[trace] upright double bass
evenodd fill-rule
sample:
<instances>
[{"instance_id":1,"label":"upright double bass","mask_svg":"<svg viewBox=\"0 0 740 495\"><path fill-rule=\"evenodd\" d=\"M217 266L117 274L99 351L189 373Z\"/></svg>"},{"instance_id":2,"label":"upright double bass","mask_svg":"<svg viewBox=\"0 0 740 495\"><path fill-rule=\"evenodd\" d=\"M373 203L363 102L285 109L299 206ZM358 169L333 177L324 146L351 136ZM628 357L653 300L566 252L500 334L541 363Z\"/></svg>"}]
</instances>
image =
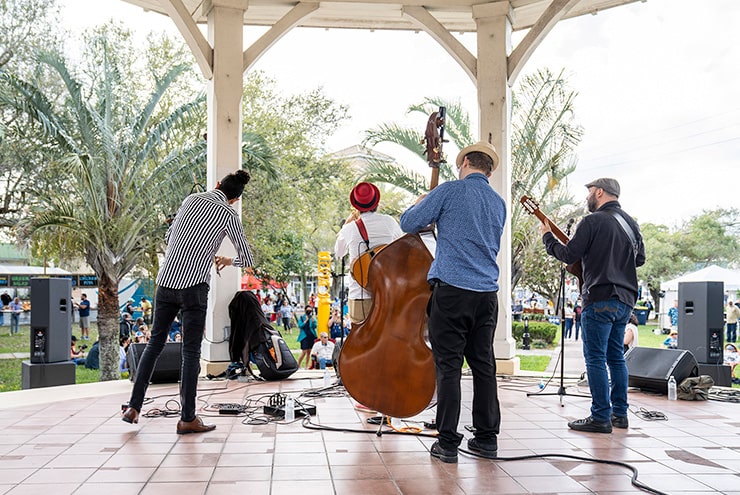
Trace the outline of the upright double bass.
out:
<instances>
[{"instance_id":1,"label":"upright double bass","mask_svg":"<svg viewBox=\"0 0 740 495\"><path fill-rule=\"evenodd\" d=\"M424 337L427 303L432 293L426 279L433 257L435 242L431 228L429 232L405 235L389 244L375 255L369 263L366 288L372 295L373 303L365 320L354 327L342 347L339 364L342 381L349 394L360 403L387 416L402 418L416 415L426 408L435 394L436 376L432 353ZM431 189L438 184L440 164L444 162L443 153L445 108L441 107L430 115L425 132L426 152L428 162L432 168Z\"/></svg>"}]
</instances>

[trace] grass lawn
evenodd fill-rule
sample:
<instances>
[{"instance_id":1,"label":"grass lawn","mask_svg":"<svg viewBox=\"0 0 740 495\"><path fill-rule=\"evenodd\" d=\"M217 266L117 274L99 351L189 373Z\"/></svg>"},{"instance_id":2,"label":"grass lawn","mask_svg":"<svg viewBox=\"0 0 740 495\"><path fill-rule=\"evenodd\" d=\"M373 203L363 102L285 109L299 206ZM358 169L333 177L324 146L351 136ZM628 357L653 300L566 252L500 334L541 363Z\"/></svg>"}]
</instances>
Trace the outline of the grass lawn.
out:
<instances>
[{"instance_id":1,"label":"grass lawn","mask_svg":"<svg viewBox=\"0 0 740 495\"><path fill-rule=\"evenodd\" d=\"M544 372L549 364L551 357L544 355L517 355L520 359L520 369L524 370L540 372Z\"/></svg>"},{"instance_id":2,"label":"grass lawn","mask_svg":"<svg viewBox=\"0 0 740 495\"><path fill-rule=\"evenodd\" d=\"M8 326L0 327L0 354L17 353L30 353L30 327L22 324L19 328L20 333L12 336L8 335L10 330ZM0 392L22 390L22 359L0 359ZM99 370L88 369L83 366L76 366L76 383L90 383L99 381ZM86 344L89 348L97 339L98 335L97 323L92 322L90 330L90 341L84 341L78 340L78 345ZM79 336L79 324L73 324L73 334ZM128 379L128 374L121 379Z\"/></svg>"}]
</instances>

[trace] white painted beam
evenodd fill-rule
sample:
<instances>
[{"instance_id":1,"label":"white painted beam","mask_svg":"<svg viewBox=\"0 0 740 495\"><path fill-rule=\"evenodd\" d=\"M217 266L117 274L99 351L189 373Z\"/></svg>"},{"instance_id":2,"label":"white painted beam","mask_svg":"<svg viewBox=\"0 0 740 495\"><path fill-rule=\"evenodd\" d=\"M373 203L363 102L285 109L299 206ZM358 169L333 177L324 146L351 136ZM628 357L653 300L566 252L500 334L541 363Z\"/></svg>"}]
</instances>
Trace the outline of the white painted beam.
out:
<instances>
[{"instance_id":1,"label":"white painted beam","mask_svg":"<svg viewBox=\"0 0 740 495\"><path fill-rule=\"evenodd\" d=\"M275 43L302 20L318 9L320 4L315 2L300 2L285 15L274 24L270 29L243 52L243 61L242 66L244 73Z\"/></svg>"},{"instance_id":2,"label":"white painted beam","mask_svg":"<svg viewBox=\"0 0 740 495\"><path fill-rule=\"evenodd\" d=\"M564 18L572 8L578 4L582 0L553 0L511 54L508 59L508 72L509 84L512 85L517 77L536 48L562 18Z\"/></svg>"},{"instance_id":3,"label":"white painted beam","mask_svg":"<svg viewBox=\"0 0 740 495\"><path fill-rule=\"evenodd\" d=\"M183 37L194 56L199 67L204 77L209 80L213 77L213 50L211 46L198 28L191 14L187 9L181 0L164 0L163 6L167 14L173 21Z\"/></svg>"},{"instance_id":4,"label":"white painted beam","mask_svg":"<svg viewBox=\"0 0 740 495\"><path fill-rule=\"evenodd\" d=\"M462 68L471 79L473 84L477 84L477 58L459 41L424 7L407 5L403 7L403 13L412 19L414 23L426 32L445 49Z\"/></svg>"}]
</instances>

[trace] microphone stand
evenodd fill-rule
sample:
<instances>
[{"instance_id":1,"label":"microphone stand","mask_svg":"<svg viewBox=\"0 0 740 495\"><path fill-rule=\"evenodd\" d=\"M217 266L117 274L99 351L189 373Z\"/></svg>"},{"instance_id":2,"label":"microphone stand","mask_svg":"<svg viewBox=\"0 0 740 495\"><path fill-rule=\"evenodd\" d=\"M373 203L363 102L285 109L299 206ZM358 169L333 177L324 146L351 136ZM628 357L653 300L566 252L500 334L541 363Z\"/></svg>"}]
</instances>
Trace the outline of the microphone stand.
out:
<instances>
[{"instance_id":1,"label":"microphone stand","mask_svg":"<svg viewBox=\"0 0 740 495\"><path fill-rule=\"evenodd\" d=\"M559 354L560 378L558 393L543 393L542 391L530 393L527 393L527 396L551 396L555 395L559 396L560 404L564 408L563 397L567 395L574 397L590 398L590 395L568 394L565 388L564 383L565 325L565 268L566 264L561 262L560 273L560 285L558 293L558 303L560 310L561 342ZM570 238L570 229L574 221L572 218L568 223L566 229L566 235Z\"/></svg>"},{"instance_id":2,"label":"microphone stand","mask_svg":"<svg viewBox=\"0 0 740 495\"><path fill-rule=\"evenodd\" d=\"M345 268L346 255L341 258L341 271L339 275L340 279L340 293L339 297L340 313L340 320L341 336L337 343L336 359L333 359L333 365L335 374L337 377L337 385L341 386L343 385L340 374L338 364L344 339L344 308L345 286Z\"/></svg>"}]
</instances>

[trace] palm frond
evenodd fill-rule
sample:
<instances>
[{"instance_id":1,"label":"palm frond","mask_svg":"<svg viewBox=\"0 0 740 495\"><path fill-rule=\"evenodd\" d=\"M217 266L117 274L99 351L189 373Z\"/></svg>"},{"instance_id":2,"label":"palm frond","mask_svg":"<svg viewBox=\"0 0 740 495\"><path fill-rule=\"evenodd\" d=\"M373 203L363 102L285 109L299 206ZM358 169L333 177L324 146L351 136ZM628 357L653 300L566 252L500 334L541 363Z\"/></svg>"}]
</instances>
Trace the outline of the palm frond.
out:
<instances>
[{"instance_id":1,"label":"palm frond","mask_svg":"<svg viewBox=\"0 0 740 495\"><path fill-rule=\"evenodd\" d=\"M424 159L424 148L421 142L422 135L418 132L394 123L382 123L376 128L370 129L365 131L365 137L362 142L363 146L369 145L372 146L385 142L399 145Z\"/></svg>"},{"instance_id":2,"label":"palm frond","mask_svg":"<svg viewBox=\"0 0 740 495\"><path fill-rule=\"evenodd\" d=\"M376 183L383 183L391 185L408 192L415 196L428 192L429 188L429 184L425 177L404 167L394 162L390 162L374 159L370 159L366 168L360 178L366 180Z\"/></svg>"}]
</instances>

